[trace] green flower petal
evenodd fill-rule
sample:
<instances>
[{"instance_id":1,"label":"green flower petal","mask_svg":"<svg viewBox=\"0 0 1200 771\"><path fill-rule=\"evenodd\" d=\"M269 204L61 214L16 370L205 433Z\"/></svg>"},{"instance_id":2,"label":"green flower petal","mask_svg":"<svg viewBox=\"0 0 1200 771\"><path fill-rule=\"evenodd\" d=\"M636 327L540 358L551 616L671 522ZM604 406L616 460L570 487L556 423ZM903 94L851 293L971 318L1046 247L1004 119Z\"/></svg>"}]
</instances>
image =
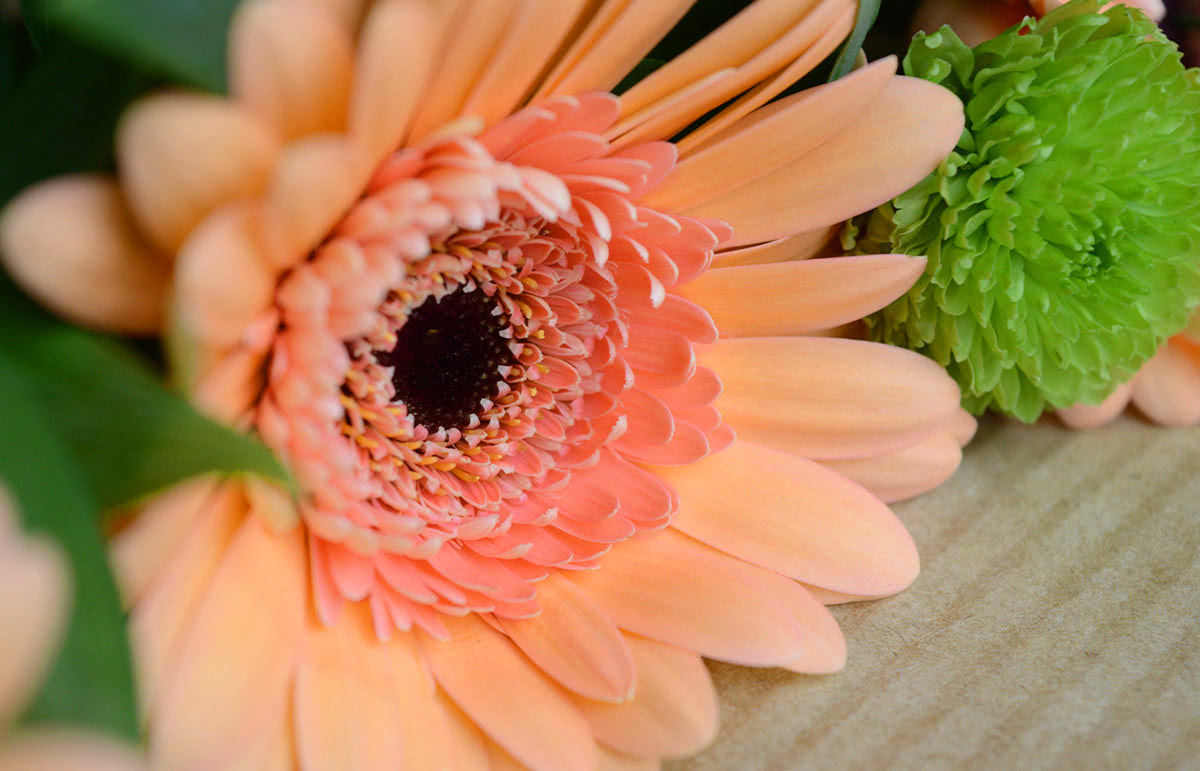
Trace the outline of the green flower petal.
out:
<instances>
[{"instance_id":1,"label":"green flower petal","mask_svg":"<svg viewBox=\"0 0 1200 771\"><path fill-rule=\"evenodd\" d=\"M915 37L903 64L906 73L941 84L963 99L968 123L956 150L925 181L848 227L842 238L854 251L926 254L927 270L908 294L868 320L875 338L921 352L942 364L964 390L964 406L977 413L991 407L1031 422L1047 408L1099 402L1150 358L1165 339L1181 329L1200 300L1200 72L1184 70L1176 47L1141 13L1120 5L1100 14L1100 0L1077 0L1036 21L1030 20L971 50L948 28Z\"/></svg>"}]
</instances>

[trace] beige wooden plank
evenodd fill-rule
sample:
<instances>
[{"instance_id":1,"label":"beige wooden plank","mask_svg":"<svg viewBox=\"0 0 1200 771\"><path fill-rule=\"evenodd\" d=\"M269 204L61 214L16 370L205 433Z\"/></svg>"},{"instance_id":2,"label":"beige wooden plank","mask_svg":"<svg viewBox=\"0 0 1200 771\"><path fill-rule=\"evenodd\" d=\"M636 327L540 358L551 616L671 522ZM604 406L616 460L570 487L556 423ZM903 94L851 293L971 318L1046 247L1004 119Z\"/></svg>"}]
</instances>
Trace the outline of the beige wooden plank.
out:
<instances>
[{"instance_id":1,"label":"beige wooden plank","mask_svg":"<svg viewBox=\"0 0 1200 771\"><path fill-rule=\"evenodd\" d=\"M985 422L958 476L937 492L896 507L922 549L924 572L910 591L890 600L835 609L851 646L848 668L837 676L813 677L711 664L722 707L723 730L715 745L699 758L667 765L670 769L1013 768L1200 768L1200 429L1164 431L1126 418L1111 427L1083 435L1047 422L1031 427L994 420Z\"/></svg>"}]
</instances>

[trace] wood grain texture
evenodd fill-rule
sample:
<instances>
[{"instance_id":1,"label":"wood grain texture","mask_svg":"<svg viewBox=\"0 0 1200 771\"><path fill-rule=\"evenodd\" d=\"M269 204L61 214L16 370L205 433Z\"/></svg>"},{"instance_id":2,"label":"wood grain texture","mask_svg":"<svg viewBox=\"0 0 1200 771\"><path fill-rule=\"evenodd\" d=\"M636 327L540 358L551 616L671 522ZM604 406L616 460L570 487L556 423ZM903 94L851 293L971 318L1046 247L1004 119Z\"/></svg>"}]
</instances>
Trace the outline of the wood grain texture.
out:
<instances>
[{"instance_id":1,"label":"wood grain texture","mask_svg":"<svg viewBox=\"0 0 1200 771\"><path fill-rule=\"evenodd\" d=\"M1047 422L1032 427L998 421L985 422L956 478L935 492L896 507L921 549L924 572L911 589L894 599L834 609L849 641L850 661L842 674L818 678L711 663L720 698L723 727L717 742L698 758L666 765L675 771L708 769L1047 768L1165 769L1200 768L1200 429L1164 431L1125 417L1107 429L1077 434Z\"/></svg>"}]
</instances>

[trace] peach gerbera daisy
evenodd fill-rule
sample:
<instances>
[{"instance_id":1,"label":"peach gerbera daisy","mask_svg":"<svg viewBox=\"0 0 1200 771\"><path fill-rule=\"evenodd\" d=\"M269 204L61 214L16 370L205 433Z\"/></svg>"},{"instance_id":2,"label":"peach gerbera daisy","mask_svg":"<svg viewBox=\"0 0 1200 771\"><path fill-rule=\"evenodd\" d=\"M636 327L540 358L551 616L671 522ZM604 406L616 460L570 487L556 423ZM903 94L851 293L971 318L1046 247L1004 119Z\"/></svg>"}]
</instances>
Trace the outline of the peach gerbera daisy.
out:
<instances>
[{"instance_id":1,"label":"peach gerbera daisy","mask_svg":"<svg viewBox=\"0 0 1200 771\"><path fill-rule=\"evenodd\" d=\"M964 127L960 102L938 86L896 75L894 58L872 64L833 84L767 103L839 45L854 23L854 0L760 0L620 97L607 94L691 4L685 0L466 2L254 0L238 11L230 44L231 98L163 93L135 105L118 130L119 177L54 180L22 195L0 222L0 242L13 275L54 309L107 329L166 334L179 377L202 408L261 437L291 468L303 492L296 500L260 482L198 480L156 499L114 542L114 558L128 603L153 762L163 769L469 767L516 763L541 768L642 767L701 748L716 731L716 702L701 657L817 673L841 668L845 642L823 603L887 596L908 586L919 570L914 544L888 507L849 476L889 499L916 494L949 476L973 424L958 408L959 389L933 362L906 350L828 335L899 296L923 270L922 258L892 255L816 259L841 221L892 198L931 172Z\"/></svg>"},{"instance_id":2,"label":"peach gerbera daisy","mask_svg":"<svg viewBox=\"0 0 1200 771\"><path fill-rule=\"evenodd\" d=\"M74 729L42 727L16 729L5 735L52 662L65 627L69 594L68 560L53 543L20 532L8 492L0 486L0 612L5 620L0 630L0 769L11 771L135 771L145 766L134 750L105 737Z\"/></svg>"}]
</instances>

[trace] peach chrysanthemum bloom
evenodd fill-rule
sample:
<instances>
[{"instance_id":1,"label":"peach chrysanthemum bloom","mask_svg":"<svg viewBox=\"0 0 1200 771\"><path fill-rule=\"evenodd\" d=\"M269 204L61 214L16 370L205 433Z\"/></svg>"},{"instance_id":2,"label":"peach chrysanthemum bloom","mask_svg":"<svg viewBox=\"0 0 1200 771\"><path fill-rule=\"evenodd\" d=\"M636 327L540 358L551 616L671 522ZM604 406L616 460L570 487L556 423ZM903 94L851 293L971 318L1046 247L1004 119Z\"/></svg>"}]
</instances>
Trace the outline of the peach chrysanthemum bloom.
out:
<instances>
[{"instance_id":1,"label":"peach chrysanthemum bloom","mask_svg":"<svg viewBox=\"0 0 1200 771\"><path fill-rule=\"evenodd\" d=\"M114 541L113 555L128 603L153 762L164 769L473 767L516 763L540 768L643 767L702 748L716 732L716 702L702 658L827 673L843 666L845 641L823 604L885 596L907 587L919 569L912 539L876 494L895 500L935 486L953 472L974 422L958 409L959 389L932 361L904 350L828 334L899 297L922 271L924 259L893 255L817 258L842 220L885 202L931 172L964 127L960 102L941 87L897 75L889 58L828 86L767 103L836 48L854 23L854 0L761 0L619 98L608 93L690 6L687 0L467 2L255 0L239 10L231 35L231 99L189 94L154 95L133 107L118 130L118 180L83 176L44 183L13 203L0 226L5 261L23 285L66 316L109 329L166 334L181 381L209 413L258 434L289 465L304 492L297 502L263 483L197 480L157 499ZM665 141L721 108L675 144Z\"/></svg>"},{"instance_id":2,"label":"peach chrysanthemum bloom","mask_svg":"<svg viewBox=\"0 0 1200 771\"><path fill-rule=\"evenodd\" d=\"M65 628L69 595L69 570L66 559L54 544L39 538L27 536L20 532L8 492L0 485L0 615L5 620L0 629L0 769L10 771L132 771L146 767L134 750L111 739L77 729L41 727L9 729L14 719L33 694L53 659Z\"/></svg>"},{"instance_id":3,"label":"peach chrysanthemum bloom","mask_svg":"<svg viewBox=\"0 0 1200 771\"><path fill-rule=\"evenodd\" d=\"M1034 15L1041 16L1065 4L1068 0L925 0L918 9L913 21L913 29L933 33L943 25L949 25L968 46L975 46L998 35L1010 27L1021 22L1025 16ZM1127 5L1140 10L1156 22L1161 22L1167 13L1163 0L1115 0L1104 5L1104 9L1117 5Z\"/></svg>"},{"instance_id":4,"label":"peach chrysanthemum bloom","mask_svg":"<svg viewBox=\"0 0 1200 771\"><path fill-rule=\"evenodd\" d=\"M1133 378L1121 385L1106 399L1098 405L1080 405L1057 411L1059 418L1068 426L1081 429L1098 427L1112 421L1132 404L1140 414L1157 424L1174 427L1200 426L1200 313L1196 313L1184 331L1168 340L1153 358L1146 362Z\"/></svg>"}]
</instances>

